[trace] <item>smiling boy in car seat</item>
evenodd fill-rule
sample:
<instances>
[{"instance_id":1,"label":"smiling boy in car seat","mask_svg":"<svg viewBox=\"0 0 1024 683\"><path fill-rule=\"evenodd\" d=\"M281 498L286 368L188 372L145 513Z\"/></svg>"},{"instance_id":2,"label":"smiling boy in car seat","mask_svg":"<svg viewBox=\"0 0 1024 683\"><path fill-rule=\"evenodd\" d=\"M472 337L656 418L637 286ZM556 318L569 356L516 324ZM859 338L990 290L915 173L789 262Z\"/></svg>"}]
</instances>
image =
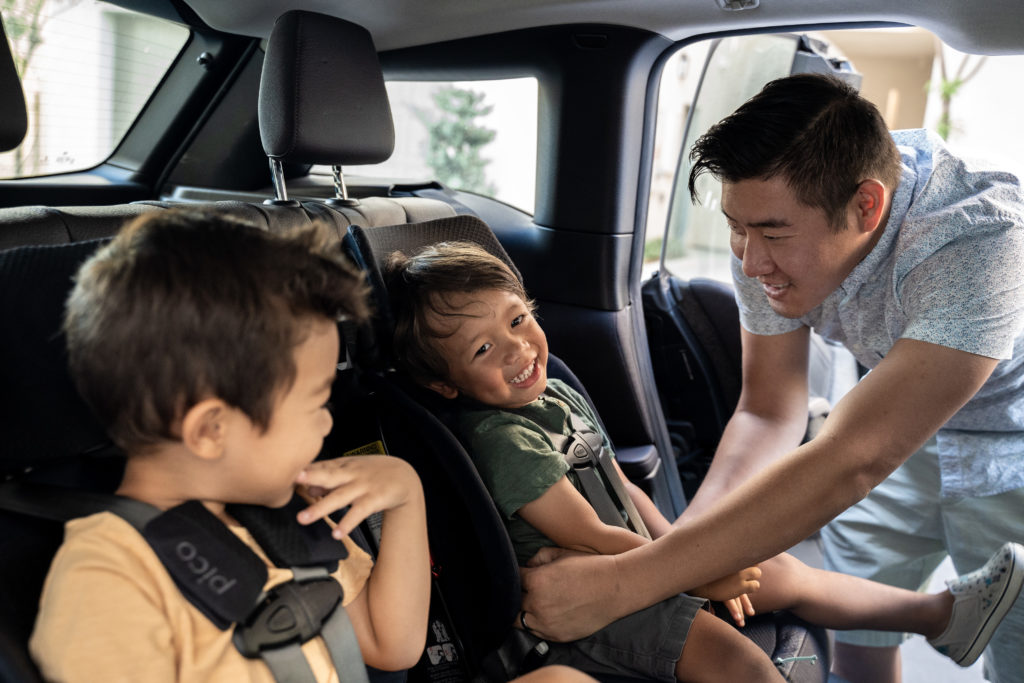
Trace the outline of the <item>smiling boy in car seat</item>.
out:
<instances>
[{"instance_id":1,"label":"smiling boy in car seat","mask_svg":"<svg viewBox=\"0 0 1024 683\"><path fill-rule=\"evenodd\" d=\"M525 563L540 547L553 545L600 554L617 554L649 541L632 531L603 523L578 490L574 476L548 433L569 433L568 418L573 412L598 432L599 424L584 398L560 380L547 378L548 344L521 282L502 261L475 245L454 242L434 245L411 257L394 253L385 274L396 325L394 348L400 363L415 381L449 399L460 399L459 426L480 474L505 519L520 562ZM628 616L585 639L566 644L552 643L548 662L572 665L591 674L618 674L665 680L777 681L782 678L764 652L725 621L702 609L707 599L727 601L730 614L742 626L745 614L787 609L810 622L833 629L869 628L925 634L936 648L964 666L975 660L1019 593L1024 576L1024 547L1008 543L982 568L951 583L948 591L926 595L809 567L787 554L713 583L678 596ZM625 484L649 531L656 538L672 527L638 486ZM518 626L529 631L528 615L520 612Z\"/></svg>"},{"instance_id":2,"label":"smiling boy in car seat","mask_svg":"<svg viewBox=\"0 0 1024 683\"><path fill-rule=\"evenodd\" d=\"M319 523L324 515L351 505L332 534L349 552L331 576L338 581L365 663L392 671L413 666L424 648L430 584L423 495L417 475L407 463L388 456L363 456L313 462L333 422L327 405L339 358L338 316L364 319L367 312L362 278L338 258L322 225L282 238L211 212L165 211L138 218L82 266L67 305L65 324L72 375L79 391L128 458L119 494L166 510L196 499L268 565L266 589L292 579L292 570L273 567L252 536L224 508L229 502L279 507L291 501L297 484L321 499L299 513L298 523ZM272 681L271 671L262 659L246 659L232 643L232 629L221 630L183 596L154 551L131 525L110 511L71 521L47 578L30 649L45 678L51 681ZM376 564L346 536L364 517L383 510L384 528ZM323 639L315 637L301 647L317 681L338 680Z\"/></svg>"}]
</instances>

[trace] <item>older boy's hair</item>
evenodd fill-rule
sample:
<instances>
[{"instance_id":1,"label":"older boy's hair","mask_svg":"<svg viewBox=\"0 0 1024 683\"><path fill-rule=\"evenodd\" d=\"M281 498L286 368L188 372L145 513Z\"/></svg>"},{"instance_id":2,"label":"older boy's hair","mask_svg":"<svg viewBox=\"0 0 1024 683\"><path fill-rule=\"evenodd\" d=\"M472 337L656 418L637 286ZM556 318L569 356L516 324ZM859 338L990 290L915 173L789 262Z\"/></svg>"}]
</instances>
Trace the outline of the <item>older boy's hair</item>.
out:
<instances>
[{"instance_id":1,"label":"older boy's hair","mask_svg":"<svg viewBox=\"0 0 1024 683\"><path fill-rule=\"evenodd\" d=\"M431 316L454 318L467 316L452 305L452 296L486 290L501 290L518 296L532 312L535 303L528 297L521 281L503 261L476 244L464 242L442 242L429 246L411 257L394 251L386 265L384 275L395 325L393 347L399 366L407 372L413 380L421 384L449 379L450 373L447 363L434 342L451 334L431 325Z\"/></svg>"},{"instance_id":2,"label":"older boy's hair","mask_svg":"<svg viewBox=\"0 0 1024 683\"><path fill-rule=\"evenodd\" d=\"M126 226L115 238L82 265L66 305L65 320L70 369L77 388L116 444L131 456L161 442L181 438L175 431L185 412L203 398L216 397L241 410L261 429L267 429L275 402L295 380L294 348L302 342L315 315L337 320L342 314L362 321L368 314L363 277L342 260L336 239L332 248L327 228L317 224L291 235L276 236L236 219L212 211L170 210L144 215Z\"/></svg>"},{"instance_id":3,"label":"older boy's hair","mask_svg":"<svg viewBox=\"0 0 1024 683\"><path fill-rule=\"evenodd\" d=\"M900 155L879 111L853 88L835 77L818 74L800 74L772 81L733 113L712 127L695 142L690 154L693 163L688 185L692 201L699 202L696 181L706 171L721 181L732 183L750 179L769 179L779 175L786 181L800 202L823 209L832 227L837 231L845 228L845 209L861 182L869 178L879 179L891 192L898 186L901 173Z\"/></svg>"}]
</instances>

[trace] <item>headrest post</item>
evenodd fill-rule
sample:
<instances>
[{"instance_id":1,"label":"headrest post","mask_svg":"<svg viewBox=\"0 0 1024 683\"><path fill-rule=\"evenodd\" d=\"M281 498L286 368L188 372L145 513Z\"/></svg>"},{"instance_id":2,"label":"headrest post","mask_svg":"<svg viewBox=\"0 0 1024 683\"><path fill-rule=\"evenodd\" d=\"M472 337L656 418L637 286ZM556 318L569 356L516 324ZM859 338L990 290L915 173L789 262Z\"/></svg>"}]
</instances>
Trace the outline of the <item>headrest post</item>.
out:
<instances>
[{"instance_id":1,"label":"headrest post","mask_svg":"<svg viewBox=\"0 0 1024 683\"><path fill-rule=\"evenodd\" d=\"M335 198L348 199L348 194L344 179L341 165L336 164L332 166L332 172L335 190Z\"/></svg>"},{"instance_id":2,"label":"headrest post","mask_svg":"<svg viewBox=\"0 0 1024 683\"><path fill-rule=\"evenodd\" d=\"M354 198L349 198L347 188L345 183L341 165L335 163L332 167L332 172L335 190L335 195L333 198L326 200L326 203L333 206L344 206L351 207L359 205L359 200Z\"/></svg>"},{"instance_id":3,"label":"headrest post","mask_svg":"<svg viewBox=\"0 0 1024 683\"><path fill-rule=\"evenodd\" d=\"M272 183L277 201L287 201L288 199L282 163L279 159L271 157L269 161Z\"/></svg>"},{"instance_id":4,"label":"headrest post","mask_svg":"<svg viewBox=\"0 0 1024 683\"><path fill-rule=\"evenodd\" d=\"M265 200L263 204L272 205L297 206L299 202L288 199L286 186L284 176L283 165L280 159L268 156L272 181L275 194L275 198Z\"/></svg>"}]
</instances>

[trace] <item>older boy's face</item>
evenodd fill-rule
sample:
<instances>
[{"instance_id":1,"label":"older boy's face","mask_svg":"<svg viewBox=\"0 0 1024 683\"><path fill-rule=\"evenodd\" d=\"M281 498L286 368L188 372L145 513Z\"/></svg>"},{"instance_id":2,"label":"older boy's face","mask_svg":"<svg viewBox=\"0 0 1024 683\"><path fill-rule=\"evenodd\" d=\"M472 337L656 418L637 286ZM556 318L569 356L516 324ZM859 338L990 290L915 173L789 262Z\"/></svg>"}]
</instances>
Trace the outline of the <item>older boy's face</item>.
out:
<instances>
[{"instance_id":1,"label":"older boy's face","mask_svg":"<svg viewBox=\"0 0 1024 683\"><path fill-rule=\"evenodd\" d=\"M733 253L741 260L744 274L759 281L771 307L777 314L790 318L800 317L819 305L837 288L872 247L878 236L861 232L853 222L838 232L833 229L822 209L803 205L796 197L784 179L777 177L769 179L750 179L722 185L722 208L732 232L730 240Z\"/></svg>"},{"instance_id":2,"label":"older boy's face","mask_svg":"<svg viewBox=\"0 0 1024 683\"><path fill-rule=\"evenodd\" d=\"M325 318L316 318L311 323L305 339L293 352L296 369L295 382L277 399L266 431L262 431L238 410L235 418L242 422L229 447L233 470L231 476L233 490L231 502L258 504L274 507L286 504L291 499L297 474L319 454L325 436L331 431L333 420L327 405L338 362L340 347L337 324Z\"/></svg>"},{"instance_id":3,"label":"older boy's face","mask_svg":"<svg viewBox=\"0 0 1024 683\"><path fill-rule=\"evenodd\" d=\"M449 366L450 376L447 382L435 382L429 386L450 399L461 393L488 405L501 408L518 408L534 400L545 390L548 350L546 336L522 299L513 293L500 290L484 290L454 296L449 299L452 311L461 314L453 317L435 316L430 323L436 329L450 335L438 340L438 347Z\"/></svg>"}]
</instances>

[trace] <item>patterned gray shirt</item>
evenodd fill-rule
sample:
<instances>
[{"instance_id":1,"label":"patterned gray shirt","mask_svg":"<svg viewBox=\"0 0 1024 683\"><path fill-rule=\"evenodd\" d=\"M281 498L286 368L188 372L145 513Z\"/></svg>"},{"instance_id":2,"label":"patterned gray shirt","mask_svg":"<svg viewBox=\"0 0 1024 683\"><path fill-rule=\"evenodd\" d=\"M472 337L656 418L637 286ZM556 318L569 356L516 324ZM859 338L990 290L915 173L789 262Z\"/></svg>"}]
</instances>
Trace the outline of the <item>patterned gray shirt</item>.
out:
<instances>
[{"instance_id":1,"label":"patterned gray shirt","mask_svg":"<svg viewBox=\"0 0 1024 683\"><path fill-rule=\"evenodd\" d=\"M865 367L875 368L899 337L923 341L1001 360L985 385L937 434L944 497L991 495L1024 486L1024 202L1018 177L952 155L937 136L921 129L892 133L902 155L903 175L893 198L889 220L877 245L824 302L801 319L786 319L772 311L758 281L742 275L740 261L733 257L732 267L742 326L753 334L772 335L808 326L826 338L844 344Z\"/></svg>"}]
</instances>

